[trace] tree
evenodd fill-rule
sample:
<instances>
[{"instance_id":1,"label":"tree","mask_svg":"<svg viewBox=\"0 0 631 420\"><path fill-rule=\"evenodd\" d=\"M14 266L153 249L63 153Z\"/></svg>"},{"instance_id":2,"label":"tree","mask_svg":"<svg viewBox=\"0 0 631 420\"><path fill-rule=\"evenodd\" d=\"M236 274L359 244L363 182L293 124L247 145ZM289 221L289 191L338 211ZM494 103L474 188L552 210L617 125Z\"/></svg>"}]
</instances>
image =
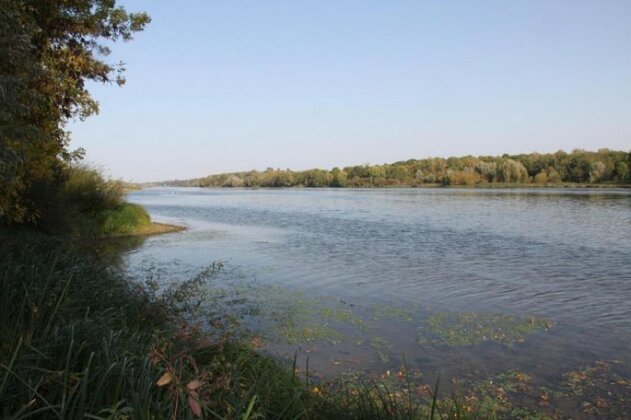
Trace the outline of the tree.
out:
<instances>
[{"instance_id":1,"label":"tree","mask_svg":"<svg viewBox=\"0 0 631 420\"><path fill-rule=\"evenodd\" d=\"M628 175L629 171L627 164L625 162L619 161L621 162L617 162L615 169L616 175L618 180L620 181L624 181Z\"/></svg>"},{"instance_id":2,"label":"tree","mask_svg":"<svg viewBox=\"0 0 631 420\"><path fill-rule=\"evenodd\" d=\"M511 159L506 159L502 164L501 170L502 180L504 182L511 182L515 183L526 182L528 181L528 173L526 168L521 163Z\"/></svg>"},{"instance_id":3,"label":"tree","mask_svg":"<svg viewBox=\"0 0 631 420\"><path fill-rule=\"evenodd\" d=\"M591 168L589 175L590 183L594 183L600 181L603 177L605 173L606 168L605 164L599 161L592 163Z\"/></svg>"},{"instance_id":4,"label":"tree","mask_svg":"<svg viewBox=\"0 0 631 420\"><path fill-rule=\"evenodd\" d=\"M331 184L329 184L333 187L346 187L348 182L347 178L349 178L347 174L344 170L340 170L340 169L336 167L332 169L331 174Z\"/></svg>"},{"instance_id":5,"label":"tree","mask_svg":"<svg viewBox=\"0 0 631 420\"><path fill-rule=\"evenodd\" d=\"M549 167L547 171L547 181L553 183L558 183L562 182L562 179L560 175L554 167Z\"/></svg>"},{"instance_id":6,"label":"tree","mask_svg":"<svg viewBox=\"0 0 631 420\"><path fill-rule=\"evenodd\" d=\"M241 187L244 185L244 181L239 177L237 175L231 174L222 182L222 187Z\"/></svg>"},{"instance_id":7,"label":"tree","mask_svg":"<svg viewBox=\"0 0 631 420\"><path fill-rule=\"evenodd\" d=\"M0 115L0 219L0 223L14 223L32 219L36 214L37 204L28 198L28 190L34 183L55 179L62 162L81 158L82 151L72 152L69 148L69 133L63 128L69 120L76 118L81 120L98 112L98 103L90 94L85 85L87 81L124 84L122 63L115 65L104 62L110 51L104 41L131 40L134 32L141 31L150 20L146 13L128 13L113 0L0 0Z\"/></svg>"},{"instance_id":8,"label":"tree","mask_svg":"<svg viewBox=\"0 0 631 420\"><path fill-rule=\"evenodd\" d=\"M542 169L534 178L535 183L542 185L545 185L548 181L548 177L547 173L545 169Z\"/></svg>"},{"instance_id":9,"label":"tree","mask_svg":"<svg viewBox=\"0 0 631 420\"><path fill-rule=\"evenodd\" d=\"M476 166L476 168L480 173L481 175L485 177L487 182L492 182L496 175L497 171L497 164L494 162L479 161Z\"/></svg>"}]
</instances>

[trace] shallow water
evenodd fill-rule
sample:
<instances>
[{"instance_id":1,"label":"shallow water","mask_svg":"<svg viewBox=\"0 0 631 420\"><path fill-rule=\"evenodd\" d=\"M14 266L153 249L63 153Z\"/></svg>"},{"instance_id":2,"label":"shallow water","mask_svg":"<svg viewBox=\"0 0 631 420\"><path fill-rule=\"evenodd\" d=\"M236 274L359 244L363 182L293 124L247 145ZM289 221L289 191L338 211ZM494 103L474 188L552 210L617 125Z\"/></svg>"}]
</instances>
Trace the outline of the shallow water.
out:
<instances>
[{"instance_id":1,"label":"shallow water","mask_svg":"<svg viewBox=\"0 0 631 420\"><path fill-rule=\"evenodd\" d=\"M155 220L187 225L187 232L152 237L127 257L130 270L155 266L167 275L181 278L215 261L224 261L226 270L218 282L243 281L249 283L247 295L259 314L248 318L252 328L259 328L262 335L280 323L278 334L266 338L266 347L282 354L293 354L296 348L324 375L357 368L375 372L397 368L404 353L409 364L423 371L428 381L440 374L450 376L483 376L510 369L527 369L544 384L562 377L563 373L602 359L620 361L618 371L629 378L631 331L631 191L536 189L494 190L458 189L262 189L256 190L156 188L130 193L129 200L144 205ZM550 331L535 331L506 343L484 336L481 342L446 343L437 338L428 325L428 316L443 314L509 314L520 320L535 317L552 321Z\"/></svg>"}]
</instances>

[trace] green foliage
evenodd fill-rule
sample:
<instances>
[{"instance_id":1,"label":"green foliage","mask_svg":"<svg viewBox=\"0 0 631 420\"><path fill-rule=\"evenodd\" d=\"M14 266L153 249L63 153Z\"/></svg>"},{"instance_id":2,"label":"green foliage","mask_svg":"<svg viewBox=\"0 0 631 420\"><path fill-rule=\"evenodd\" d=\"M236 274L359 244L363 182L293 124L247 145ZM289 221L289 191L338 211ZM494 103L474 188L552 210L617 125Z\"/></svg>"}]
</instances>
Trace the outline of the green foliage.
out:
<instances>
[{"instance_id":1,"label":"green foliage","mask_svg":"<svg viewBox=\"0 0 631 420\"><path fill-rule=\"evenodd\" d=\"M121 236L144 231L151 225L150 217L141 206L124 202L124 185L120 182L105 179L99 171L84 165L62 165L57 168L57 173L53 181L34 183L29 196L38 205L34 209L39 215L35 225L42 230L56 234L83 237Z\"/></svg>"},{"instance_id":2,"label":"green foliage","mask_svg":"<svg viewBox=\"0 0 631 420\"><path fill-rule=\"evenodd\" d=\"M71 152L68 147L69 133L63 127L72 118L84 119L98 111L98 104L91 96L86 87L86 81L124 84L122 65L107 64L104 60L110 51L103 41L130 40L133 33L142 30L150 18L144 13L128 13L113 0L0 0L0 115L0 219L0 223L7 224L36 220L40 216L35 208L38 204L28 195L35 184L55 182L56 168L62 161L71 161L82 157L82 151Z\"/></svg>"},{"instance_id":3,"label":"green foliage","mask_svg":"<svg viewBox=\"0 0 631 420\"><path fill-rule=\"evenodd\" d=\"M124 195L122 183L115 181L106 181L100 172L87 166L83 165L81 166L69 166L65 169L61 178L64 179L60 193L62 201L71 204L80 212L95 216L101 211L113 209L122 203Z\"/></svg>"},{"instance_id":4,"label":"green foliage","mask_svg":"<svg viewBox=\"0 0 631 420\"><path fill-rule=\"evenodd\" d=\"M265 172L254 171L214 175L199 179L184 181L172 181L165 184L177 186L230 187L376 187L403 186L469 186L514 184L515 185L538 185L619 183L623 183L629 180L629 165L631 165L631 153L602 149L595 152L576 150L569 154L562 151L549 154L540 154L504 155L500 157L486 156L472 156L411 160L381 165L364 165L348 167L341 169L336 167L329 171L318 169L295 171L268 168Z\"/></svg>"},{"instance_id":5,"label":"green foliage","mask_svg":"<svg viewBox=\"0 0 631 420\"><path fill-rule=\"evenodd\" d=\"M151 225L151 218L143 207L139 205L130 203L123 203L113 208L103 211L100 216L102 219L100 231L103 235L108 236L125 235L132 234L138 231L146 228Z\"/></svg>"},{"instance_id":6,"label":"green foliage","mask_svg":"<svg viewBox=\"0 0 631 420\"><path fill-rule=\"evenodd\" d=\"M617 180L622 181L628 179L629 171L629 169L627 163L622 161L618 161L620 162L617 162L615 168L616 176Z\"/></svg>"}]
</instances>

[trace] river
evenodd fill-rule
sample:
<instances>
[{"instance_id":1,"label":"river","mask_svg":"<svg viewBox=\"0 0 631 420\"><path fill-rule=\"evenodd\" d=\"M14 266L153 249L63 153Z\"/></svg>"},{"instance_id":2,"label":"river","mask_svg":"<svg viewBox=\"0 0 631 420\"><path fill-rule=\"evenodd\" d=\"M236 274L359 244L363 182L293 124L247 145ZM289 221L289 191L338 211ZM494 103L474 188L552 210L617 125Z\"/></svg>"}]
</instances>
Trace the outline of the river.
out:
<instances>
[{"instance_id":1,"label":"river","mask_svg":"<svg viewBox=\"0 0 631 420\"><path fill-rule=\"evenodd\" d=\"M186 232L152 237L126 256L128 267L137 276L152 270L175 279L184 278L217 260L223 262L222 274L214 280L214 286L229 287L251 308L243 319L267 350L289 358L297 351L301 362L308 356L315 375L326 376L358 370L386 375L399 370L403 362L428 384L439 377L473 381L507 372L526 372L532 383L540 387L562 386L572 374L607 363L605 382L619 381L620 401L628 401L631 389L624 384L631 376L631 191L608 189L232 189L154 188L131 193L128 200L144 205L156 221L186 225Z\"/></svg>"}]
</instances>

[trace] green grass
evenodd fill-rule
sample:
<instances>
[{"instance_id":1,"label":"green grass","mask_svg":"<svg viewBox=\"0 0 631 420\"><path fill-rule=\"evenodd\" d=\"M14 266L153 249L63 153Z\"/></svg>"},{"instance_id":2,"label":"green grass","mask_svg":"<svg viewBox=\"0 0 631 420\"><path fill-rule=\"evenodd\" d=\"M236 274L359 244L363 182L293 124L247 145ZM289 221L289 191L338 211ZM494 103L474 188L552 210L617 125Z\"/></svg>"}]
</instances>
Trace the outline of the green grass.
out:
<instances>
[{"instance_id":1,"label":"green grass","mask_svg":"<svg viewBox=\"0 0 631 420\"><path fill-rule=\"evenodd\" d=\"M63 251L56 251L62 244L39 235L21 234L3 237L1 264L5 268L0 275L0 284L4 292L0 298L0 315L2 320L0 332L0 404L3 418L19 418L29 416L48 418L78 418L86 415L103 416L110 410L126 410L132 406L139 412L148 412L161 409L159 402L153 399L151 389L156 374L147 357L147 342L155 340L155 335L166 328L167 313L154 309L149 298L106 267Z\"/></svg>"},{"instance_id":2,"label":"green grass","mask_svg":"<svg viewBox=\"0 0 631 420\"><path fill-rule=\"evenodd\" d=\"M99 214L102 220L100 230L103 235L108 236L128 235L148 229L152 224L150 216L142 206L130 203L122 203L111 209L104 210Z\"/></svg>"}]
</instances>

